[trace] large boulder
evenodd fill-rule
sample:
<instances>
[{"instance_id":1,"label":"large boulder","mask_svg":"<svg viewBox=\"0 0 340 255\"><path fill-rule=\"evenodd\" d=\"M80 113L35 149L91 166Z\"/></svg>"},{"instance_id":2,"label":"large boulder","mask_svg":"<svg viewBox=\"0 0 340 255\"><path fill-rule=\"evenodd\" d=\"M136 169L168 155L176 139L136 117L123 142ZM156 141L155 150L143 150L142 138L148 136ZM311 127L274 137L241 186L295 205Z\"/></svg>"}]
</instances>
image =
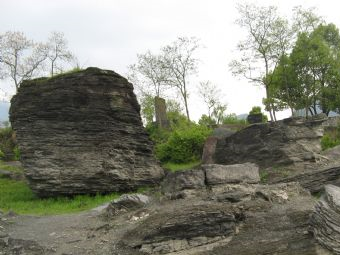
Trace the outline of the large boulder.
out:
<instances>
[{"instance_id":1,"label":"large boulder","mask_svg":"<svg viewBox=\"0 0 340 255\"><path fill-rule=\"evenodd\" d=\"M163 175L163 171L154 158L152 144L142 125L140 114L140 107L133 92L133 86L126 79L115 72L96 68L90 68L81 71L49 78L43 78L23 82L17 94L11 99L10 120L16 135L21 154L21 159L26 176L33 191L41 197L63 195L105 193L114 191L133 190L141 186L158 184Z\"/></svg>"},{"instance_id":2,"label":"large boulder","mask_svg":"<svg viewBox=\"0 0 340 255\"><path fill-rule=\"evenodd\" d=\"M256 124L251 125L228 137L217 141L215 152L213 156L215 164L232 164L250 162L256 163L261 167L267 167L277 165L288 165L296 163L302 163L306 161L311 161L315 160L315 155L321 152L320 140L323 135L323 128L322 123L327 120L327 116L318 116L310 119L298 118L291 118L280 121L274 123Z\"/></svg>"}]
</instances>

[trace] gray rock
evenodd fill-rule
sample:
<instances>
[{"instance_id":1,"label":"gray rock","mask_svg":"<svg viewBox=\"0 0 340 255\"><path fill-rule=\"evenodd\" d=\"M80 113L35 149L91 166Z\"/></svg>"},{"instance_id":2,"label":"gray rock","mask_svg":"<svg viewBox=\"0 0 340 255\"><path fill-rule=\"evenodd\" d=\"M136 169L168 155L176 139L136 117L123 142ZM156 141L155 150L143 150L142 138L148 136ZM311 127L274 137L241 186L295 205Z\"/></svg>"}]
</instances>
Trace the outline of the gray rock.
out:
<instances>
[{"instance_id":1,"label":"gray rock","mask_svg":"<svg viewBox=\"0 0 340 255\"><path fill-rule=\"evenodd\" d=\"M312 193L317 193L323 190L325 185L329 184L340 185L340 161L337 162L333 162L333 164L319 167L308 171L299 172L294 175L290 176L286 178L282 178L272 183L286 182L284 183L295 182L300 182L301 186L307 189Z\"/></svg>"},{"instance_id":2,"label":"gray rock","mask_svg":"<svg viewBox=\"0 0 340 255\"><path fill-rule=\"evenodd\" d=\"M205 197L200 197L178 200L173 200L159 207L139 224L128 230L121 238L120 247L121 251L134 249L136 254L171 254L186 255L190 254L201 255L224 255L228 254L251 255L279 254L284 255L297 254L324 255L329 253L321 251L319 246L308 232L308 224L310 215L313 210L314 200L307 191L303 189L296 183L269 185L247 184L227 185L230 191L238 191L240 196L249 195L253 198L235 203L230 203L226 200L210 200ZM223 185L218 186L212 186L213 195L226 194L227 189L223 189ZM266 194L268 199L256 195L256 193ZM248 186L243 189L243 185Z\"/></svg>"},{"instance_id":3,"label":"gray rock","mask_svg":"<svg viewBox=\"0 0 340 255\"><path fill-rule=\"evenodd\" d=\"M206 174L206 183L209 185L213 185L233 183L256 183L260 182L259 169L255 164L249 163L245 163L245 164L223 165L214 164L210 164L202 165L202 167Z\"/></svg>"},{"instance_id":4,"label":"gray rock","mask_svg":"<svg viewBox=\"0 0 340 255\"><path fill-rule=\"evenodd\" d=\"M106 211L106 215L111 216L113 216L118 214L122 212L125 212L137 209L144 207L151 202L151 200L148 196L141 194L125 194L114 200L107 206Z\"/></svg>"},{"instance_id":5,"label":"gray rock","mask_svg":"<svg viewBox=\"0 0 340 255\"><path fill-rule=\"evenodd\" d=\"M158 184L165 173L153 157L153 145L143 127L140 115L140 107L133 92L133 86L126 79L115 72L96 68L89 68L79 72L48 78L42 78L23 82L18 92L11 100L10 117L11 124L16 134L17 141L22 155L21 159L26 177L33 191L40 197L45 197L62 195L91 194L134 190L139 187Z\"/></svg>"},{"instance_id":6,"label":"gray rock","mask_svg":"<svg viewBox=\"0 0 340 255\"><path fill-rule=\"evenodd\" d=\"M206 139L206 140L204 144L202 156L202 164L211 164L215 163L214 154L215 156L216 145L218 141L218 140L222 140L227 138L236 133L237 132L229 129L230 128L223 127L219 127L215 129L214 128L212 135Z\"/></svg>"},{"instance_id":7,"label":"gray rock","mask_svg":"<svg viewBox=\"0 0 340 255\"><path fill-rule=\"evenodd\" d=\"M316 205L310 221L311 225L311 229L317 241L323 246L335 254L340 254L340 187L332 185L325 185L325 194Z\"/></svg>"},{"instance_id":8,"label":"gray rock","mask_svg":"<svg viewBox=\"0 0 340 255\"><path fill-rule=\"evenodd\" d=\"M170 193L174 193L187 189L197 189L204 188L205 186L205 174L203 170L199 169L191 169L193 170L188 170L172 172L168 173L166 177L163 180L161 185L161 189L162 193L166 194Z\"/></svg>"},{"instance_id":9,"label":"gray rock","mask_svg":"<svg viewBox=\"0 0 340 255\"><path fill-rule=\"evenodd\" d=\"M321 152L320 140L323 134L323 128L322 124L328 117L322 117L305 120L304 118L291 118L280 121L274 123L256 124L251 125L230 136L225 139L218 140L213 158L217 164L230 164L250 162L258 164L261 167L270 167L276 165L289 165L297 162L312 161L316 158L310 156Z\"/></svg>"}]
</instances>

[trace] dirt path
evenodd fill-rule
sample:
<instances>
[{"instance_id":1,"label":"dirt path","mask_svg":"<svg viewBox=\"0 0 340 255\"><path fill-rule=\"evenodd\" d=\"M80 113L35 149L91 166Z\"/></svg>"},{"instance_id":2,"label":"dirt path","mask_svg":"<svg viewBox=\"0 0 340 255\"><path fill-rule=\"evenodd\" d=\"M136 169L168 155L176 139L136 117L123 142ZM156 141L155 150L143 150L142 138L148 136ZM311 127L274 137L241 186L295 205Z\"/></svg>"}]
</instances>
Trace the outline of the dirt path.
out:
<instances>
[{"instance_id":1,"label":"dirt path","mask_svg":"<svg viewBox=\"0 0 340 255\"><path fill-rule=\"evenodd\" d=\"M112 254L117 238L121 235L120 226L126 227L126 219L121 218L111 222L107 221L102 215L103 208L97 208L90 211L74 214L51 216L31 216L3 215L0 219L0 255L15 254L38 255L43 254L68 255L101 254Z\"/></svg>"}]
</instances>

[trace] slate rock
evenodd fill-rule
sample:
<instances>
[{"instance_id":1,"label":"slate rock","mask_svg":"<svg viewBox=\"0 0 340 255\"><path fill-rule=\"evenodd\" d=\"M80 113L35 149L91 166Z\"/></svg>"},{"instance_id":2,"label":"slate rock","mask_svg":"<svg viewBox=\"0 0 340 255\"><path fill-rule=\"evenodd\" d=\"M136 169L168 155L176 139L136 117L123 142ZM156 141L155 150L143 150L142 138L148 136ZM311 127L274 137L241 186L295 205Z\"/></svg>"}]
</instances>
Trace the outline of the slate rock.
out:
<instances>
[{"instance_id":1,"label":"slate rock","mask_svg":"<svg viewBox=\"0 0 340 255\"><path fill-rule=\"evenodd\" d=\"M329 250L334 254L340 254L340 187L332 185L325 185L325 194L316 205L312 216L310 221L311 225L311 229L317 241L323 246Z\"/></svg>"},{"instance_id":2,"label":"slate rock","mask_svg":"<svg viewBox=\"0 0 340 255\"><path fill-rule=\"evenodd\" d=\"M291 118L271 123L257 124L253 124L224 139L218 140L213 158L216 164L230 164L250 162L258 164L261 167L270 167L274 165L290 165L298 162L311 161L315 160L315 157L305 156L311 154L317 154L321 152L320 141L324 131L322 123L327 120L326 116L322 115L310 119L300 118Z\"/></svg>"},{"instance_id":3,"label":"slate rock","mask_svg":"<svg viewBox=\"0 0 340 255\"><path fill-rule=\"evenodd\" d=\"M125 194L116 199L109 203L109 204L106 209L106 214L109 216L113 216L118 214L122 212L126 212L132 210L144 207L149 203L151 202L151 198L147 196L142 194Z\"/></svg>"},{"instance_id":4,"label":"slate rock","mask_svg":"<svg viewBox=\"0 0 340 255\"><path fill-rule=\"evenodd\" d=\"M169 172L165 178L163 180L161 185L161 189L162 193L166 194L169 193L174 193L187 189L196 189L205 188L205 174L203 170L201 169L193 169L189 170L186 170L173 172Z\"/></svg>"},{"instance_id":5,"label":"slate rock","mask_svg":"<svg viewBox=\"0 0 340 255\"><path fill-rule=\"evenodd\" d=\"M245 164L224 165L214 164L210 164L202 165L203 170L205 171L206 177L206 183L209 185L213 185L233 183L259 183L260 181L259 170L258 166L252 163L243 163Z\"/></svg>"},{"instance_id":6,"label":"slate rock","mask_svg":"<svg viewBox=\"0 0 340 255\"><path fill-rule=\"evenodd\" d=\"M158 184L164 173L153 155L153 145L142 125L140 114L140 107L133 92L133 85L124 78L115 72L96 68L88 68L82 71L46 78L24 81L17 93L11 100L10 119L21 153L21 160L29 185L38 196L44 197L67 195L106 193L116 191L130 191L142 186Z\"/></svg>"}]
</instances>

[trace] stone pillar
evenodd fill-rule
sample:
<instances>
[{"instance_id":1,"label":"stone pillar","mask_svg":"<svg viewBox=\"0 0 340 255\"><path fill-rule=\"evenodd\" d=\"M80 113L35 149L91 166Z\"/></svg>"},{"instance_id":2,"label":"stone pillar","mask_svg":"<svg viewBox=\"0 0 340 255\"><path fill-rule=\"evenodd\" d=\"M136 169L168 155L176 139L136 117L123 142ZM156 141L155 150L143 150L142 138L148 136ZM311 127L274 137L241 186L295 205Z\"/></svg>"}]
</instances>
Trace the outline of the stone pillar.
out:
<instances>
[{"instance_id":1,"label":"stone pillar","mask_svg":"<svg viewBox=\"0 0 340 255\"><path fill-rule=\"evenodd\" d=\"M160 97L155 97L155 108L156 122L159 127L167 129L170 127L170 124L166 114L166 104L165 99L164 99Z\"/></svg>"}]
</instances>

